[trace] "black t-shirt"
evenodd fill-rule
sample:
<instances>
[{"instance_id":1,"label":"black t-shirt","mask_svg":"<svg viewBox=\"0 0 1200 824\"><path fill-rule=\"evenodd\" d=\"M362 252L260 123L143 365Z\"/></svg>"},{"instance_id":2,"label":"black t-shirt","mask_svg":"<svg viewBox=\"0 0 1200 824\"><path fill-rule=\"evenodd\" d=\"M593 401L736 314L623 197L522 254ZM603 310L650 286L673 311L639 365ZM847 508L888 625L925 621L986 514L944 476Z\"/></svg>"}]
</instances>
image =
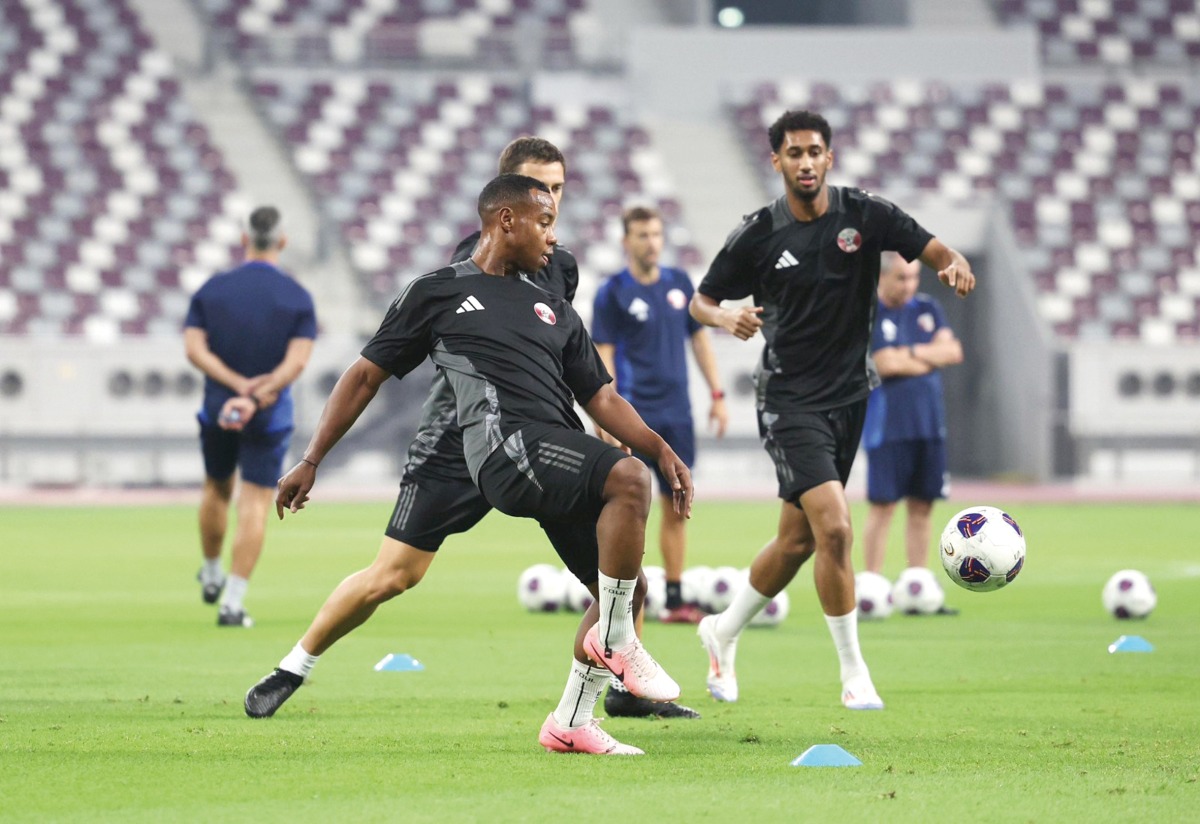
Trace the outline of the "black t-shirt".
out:
<instances>
[{"instance_id":1,"label":"black t-shirt","mask_svg":"<svg viewBox=\"0 0 1200 824\"><path fill-rule=\"evenodd\" d=\"M472 478L476 478L483 461L511 435L530 423L547 423L583 432L583 427L573 408L575 398L585 404L610 378L579 316L568 301L537 286L526 276L496 276L485 274L469 259L412 280L391 305L377 333L361 352L363 357L401 378L429 356L447 381L455 399L458 422L463 429L463 450Z\"/></svg>"},{"instance_id":2,"label":"black t-shirt","mask_svg":"<svg viewBox=\"0 0 1200 824\"><path fill-rule=\"evenodd\" d=\"M814 222L800 222L793 215L784 196L744 219L714 260L697 291L717 301L739 299L752 295L756 305L763 306L763 333L766 340L758 376L758 408L775 413L831 409L866 397L879 380L868 352L876 303L882 251L897 251L907 260L918 258L933 236L894 204L859 189L830 186L828 211Z\"/></svg>"}]
</instances>

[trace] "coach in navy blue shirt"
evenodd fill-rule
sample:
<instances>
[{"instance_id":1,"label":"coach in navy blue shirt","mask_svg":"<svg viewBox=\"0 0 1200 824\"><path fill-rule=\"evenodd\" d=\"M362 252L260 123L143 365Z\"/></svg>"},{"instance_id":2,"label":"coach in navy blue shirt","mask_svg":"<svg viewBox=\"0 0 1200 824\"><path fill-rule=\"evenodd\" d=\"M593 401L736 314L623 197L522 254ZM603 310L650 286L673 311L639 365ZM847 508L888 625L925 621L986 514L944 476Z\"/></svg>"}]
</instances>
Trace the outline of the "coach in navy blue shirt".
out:
<instances>
[{"instance_id":1,"label":"coach in navy blue shirt","mask_svg":"<svg viewBox=\"0 0 1200 824\"><path fill-rule=\"evenodd\" d=\"M882 571L889 528L897 502L905 498L907 511L906 546L907 566L927 566L931 539L931 514L933 501L947 497L949 485L945 442L946 428L940 368L962 362L962 345L947 325L941 305L931 296L918 292L920 263L909 263L893 253L885 257L885 267L879 279L878 301L870 350L883 383L870 394L862 441L868 457L868 498L870 503L864 539L865 569L878 573Z\"/></svg>"},{"instance_id":2,"label":"coach in navy blue shirt","mask_svg":"<svg viewBox=\"0 0 1200 824\"><path fill-rule=\"evenodd\" d=\"M206 375L204 401L198 416L206 476L200 509L200 529L204 564L198 575L205 603L220 601L218 626L251 626L243 602L249 578L261 552L266 520L293 429L293 407L290 386L309 361L316 332L314 304L307 290L277 267L279 254L286 244L277 209L263 206L252 212L243 239L247 259L241 266L211 278L193 295L185 324L185 346L188 359ZM240 469L242 483L238 501L238 518L228 579L222 572L221 557L236 469Z\"/></svg>"},{"instance_id":3,"label":"coach in navy blue shirt","mask_svg":"<svg viewBox=\"0 0 1200 824\"><path fill-rule=\"evenodd\" d=\"M695 437L688 388L688 370L685 342L690 341L693 353L712 394L709 420L719 437L724 435L728 415L708 331L687 312L695 288L685 271L658 265L663 247L663 222L655 209L633 206L624 213L624 245L630 265L612 276L598 290L594 305L592 336L598 351L615 380L616 389L633 406L650 427L666 440L690 469L695 461ZM657 475L663 505L659 539L667 585L667 602L662 621L697 623L704 615L694 606L682 603L681 580L686 552L686 520L673 509L671 489L653 462L642 458Z\"/></svg>"}]
</instances>

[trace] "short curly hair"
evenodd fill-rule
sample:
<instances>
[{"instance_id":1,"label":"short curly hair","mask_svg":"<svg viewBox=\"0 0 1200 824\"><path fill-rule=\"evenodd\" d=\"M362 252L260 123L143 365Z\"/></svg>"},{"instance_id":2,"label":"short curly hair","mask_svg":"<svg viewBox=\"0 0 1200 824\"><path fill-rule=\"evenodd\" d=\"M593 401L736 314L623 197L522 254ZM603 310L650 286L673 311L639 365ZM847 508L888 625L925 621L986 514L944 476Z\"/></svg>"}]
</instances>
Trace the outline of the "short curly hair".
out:
<instances>
[{"instance_id":1,"label":"short curly hair","mask_svg":"<svg viewBox=\"0 0 1200 824\"><path fill-rule=\"evenodd\" d=\"M778 153L783 144L785 133L793 131L815 131L821 134L827 149L831 147L832 130L827 120L820 114L806 110L787 110L768 128L768 135L773 153Z\"/></svg>"}]
</instances>

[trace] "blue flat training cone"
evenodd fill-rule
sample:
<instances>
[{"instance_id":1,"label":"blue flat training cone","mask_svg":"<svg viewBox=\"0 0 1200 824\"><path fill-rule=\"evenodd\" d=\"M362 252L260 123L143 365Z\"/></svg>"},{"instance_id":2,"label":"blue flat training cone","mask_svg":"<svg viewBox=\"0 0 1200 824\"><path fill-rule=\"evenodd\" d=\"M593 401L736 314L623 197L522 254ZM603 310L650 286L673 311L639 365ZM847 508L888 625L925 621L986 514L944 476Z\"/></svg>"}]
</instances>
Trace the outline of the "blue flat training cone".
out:
<instances>
[{"instance_id":1,"label":"blue flat training cone","mask_svg":"<svg viewBox=\"0 0 1200 824\"><path fill-rule=\"evenodd\" d=\"M1141 636L1130 636L1122 635L1118 639L1108 646L1108 653L1142 652L1145 653L1154 651L1153 645Z\"/></svg>"},{"instance_id":2,"label":"blue flat training cone","mask_svg":"<svg viewBox=\"0 0 1200 824\"><path fill-rule=\"evenodd\" d=\"M812 746L798 757L791 761L791 766L824 767L847 767L862 766L861 761L838 745L826 744Z\"/></svg>"},{"instance_id":3,"label":"blue flat training cone","mask_svg":"<svg viewBox=\"0 0 1200 824\"><path fill-rule=\"evenodd\" d=\"M387 671L395 672L406 671L421 671L425 669L424 665L416 659L407 654L399 653L387 655L374 666L374 670L378 672Z\"/></svg>"}]
</instances>

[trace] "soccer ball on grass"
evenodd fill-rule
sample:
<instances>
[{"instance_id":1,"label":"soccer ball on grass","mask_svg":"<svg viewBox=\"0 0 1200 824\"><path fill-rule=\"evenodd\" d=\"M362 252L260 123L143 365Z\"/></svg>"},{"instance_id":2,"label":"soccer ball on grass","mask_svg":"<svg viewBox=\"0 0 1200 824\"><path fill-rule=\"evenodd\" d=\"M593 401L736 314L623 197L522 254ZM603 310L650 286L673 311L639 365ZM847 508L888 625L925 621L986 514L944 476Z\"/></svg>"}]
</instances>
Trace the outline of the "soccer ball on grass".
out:
<instances>
[{"instance_id":1,"label":"soccer ball on grass","mask_svg":"<svg viewBox=\"0 0 1200 824\"><path fill-rule=\"evenodd\" d=\"M1136 570L1127 569L1115 573L1106 584L1102 592L1102 600L1107 611L1118 619L1146 618L1156 606L1157 598L1154 588L1146 575Z\"/></svg>"}]
</instances>

